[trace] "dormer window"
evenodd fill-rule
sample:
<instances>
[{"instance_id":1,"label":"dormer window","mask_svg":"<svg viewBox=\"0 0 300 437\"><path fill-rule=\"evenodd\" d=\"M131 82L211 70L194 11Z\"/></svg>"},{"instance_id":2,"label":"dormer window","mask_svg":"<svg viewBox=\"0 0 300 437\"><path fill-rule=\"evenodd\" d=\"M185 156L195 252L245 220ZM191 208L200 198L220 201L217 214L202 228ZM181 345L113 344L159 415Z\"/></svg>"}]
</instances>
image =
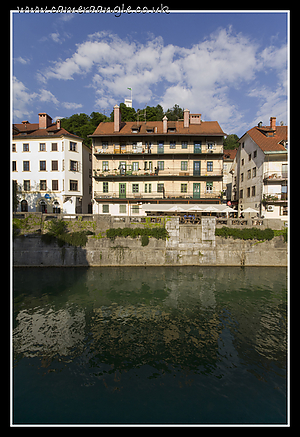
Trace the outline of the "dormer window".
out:
<instances>
[{"instance_id":1,"label":"dormer window","mask_svg":"<svg viewBox=\"0 0 300 437\"><path fill-rule=\"evenodd\" d=\"M148 133L153 133L154 132L154 128L147 128L146 131Z\"/></svg>"},{"instance_id":2,"label":"dormer window","mask_svg":"<svg viewBox=\"0 0 300 437\"><path fill-rule=\"evenodd\" d=\"M168 130L168 132L172 133L176 132L176 129L172 127L169 127Z\"/></svg>"},{"instance_id":3,"label":"dormer window","mask_svg":"<svg viewBox=\"0 0 300 437\"><path fill-rule=\"evenodd\" d=\"M136 125L133 125L131 129L132 133L139 133L140 129L140 126Z\"/></svg>"}]
</instances>

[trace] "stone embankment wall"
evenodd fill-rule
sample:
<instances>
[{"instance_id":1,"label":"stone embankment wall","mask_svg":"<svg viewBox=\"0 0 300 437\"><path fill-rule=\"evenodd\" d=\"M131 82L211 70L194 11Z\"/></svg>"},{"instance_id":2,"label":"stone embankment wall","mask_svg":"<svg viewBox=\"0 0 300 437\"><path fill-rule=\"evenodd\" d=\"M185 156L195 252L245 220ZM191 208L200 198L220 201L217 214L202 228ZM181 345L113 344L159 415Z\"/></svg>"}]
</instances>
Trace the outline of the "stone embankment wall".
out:
<instances>
[{"instance_id":1,"label":"stone embankment wall","mask_svg":"<svg viewBox=\"0 0 300 437\"><path fill-rule=\"evenodd\" d=\"M215 218L202 218L201 225L180 225L178 218L173 217L165 223L170 237L166 241L150 238L148 246L142 246L140 237L134 239L129 237L125 238L117 237L113 241L108 238L97 238L89 235L86 247L64 246L60 247L55 243L48 245L42 242L41 238L36 235L15 238L13 248L13 265L18 266L114 266L118 265L127 266L152 266L165 265L176 266L180 265L223 266L287 266L287 245L284 241L283 236L274 237L272 240L261 242L250 240L227 239L215 236Z\"/></svg>"}]
</instances>

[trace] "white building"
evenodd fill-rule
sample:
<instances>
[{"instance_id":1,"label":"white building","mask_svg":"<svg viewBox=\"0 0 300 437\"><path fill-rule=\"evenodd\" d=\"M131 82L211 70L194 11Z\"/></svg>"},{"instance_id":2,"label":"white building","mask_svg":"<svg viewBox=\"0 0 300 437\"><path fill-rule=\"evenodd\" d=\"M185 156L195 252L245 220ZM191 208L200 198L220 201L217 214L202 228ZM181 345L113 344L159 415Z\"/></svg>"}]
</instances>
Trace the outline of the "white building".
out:
<instances>
[{"instance_id":1,"label":"white building","mask_svg":"<svg viewBox=\"0 0 300 437\"><path fill-rule=\"evenodd\" d=\"M260 123L245 133L239 140L240 145L235 158L236 163L233 178L233 186L234 200L238 200L238 208L239 214L248 207L258 210L260 216L267 218L279 218L286 222L288 218L288 183L288 131L287 126L276 126L276 117L270 117L270 126L264 126Z\"/></svg>"},{"instance_id":2,"label":"white building","mask_svg":"<svg viewBox=\"0 0 300 437\"><path fill-rule=\"evenodd\" d=\"M60 120L53 124L51 117L44 113L39 113L39 123L31 123L24 121L20 124L13 124L13 136L11 149L12 171L12 180L16 181L18 186L18 195L20 200L18 211L38 212L87 213L91 210L91 191L92 187L91 176L91 156L90 149L84 145L81 138L68 132L60 126Z\"/></svg>"}]
</instances>

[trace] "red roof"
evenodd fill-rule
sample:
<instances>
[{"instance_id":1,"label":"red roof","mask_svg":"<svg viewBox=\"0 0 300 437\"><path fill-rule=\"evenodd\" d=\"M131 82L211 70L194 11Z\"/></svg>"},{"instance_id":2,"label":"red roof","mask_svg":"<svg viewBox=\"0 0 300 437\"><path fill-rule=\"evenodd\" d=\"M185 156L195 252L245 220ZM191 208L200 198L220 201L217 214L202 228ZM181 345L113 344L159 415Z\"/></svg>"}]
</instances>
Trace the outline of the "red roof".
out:
<instances>
[{"instance_id":1,"label":"red roof","mask_svg":"<svg viewBox=\"0 0 300 437\"><path fill-rule=\"evenodd\" d=\"M280 142L287 142L288 138L288 130L287 126L276 126L275 132L268 127L258 127L256 126L246 132L260 148L264 151L286 151L286 149ZM273 133L274 132L274 136L266 136Z\"/></svg>"},{"instance_id":2,"label":"red roof","mask_svg":"<svg viewBox=\"0 0 300 437\"><path fill-rule=\"evenodd\" d=\"M224 152L223 159L226 160L231 160L233 161L236 155L238 149L233 149L229 150L225 149Z\"/></svg>"},{"instance_id":3,"label":"red roof","mask_svg":"<svg viewBox=\"0 0 300 437\"><path fill-rule=\"evenodd\" d=\"M44 129L39 129L39 123L28 123L24 124L23 123L19 124L14 124L14 126L20 131L12 136L15 138L21 137L24 138L25 136L29 138L53 137L68 136L73 137L77 139L82 139L78 136L70 133L63 128L57 129L56 123L51 124L48 128ZM53 132L54 133L49 135L49 132Z\"/></svg>"},{"instance_id":4,"label":"red roof","mask_svg":"<svg viewBox=\"0 0 300 437\"><path fill-rule=\"evenodd\" d=\"M217 121L202 121L201 124L191 124L186 128L183 127L183 121L171 121L167 123L168 128L175 128L176 132L169 132L166 134L163 133L163 121L150 121L148 122L139 122L139 132L135 134L132 134L132 128L137 126L137 122L121 122L119 132L114 132L114 122L101 122L91 136L92 137L110 135L174 135L196 135L219 136L225 136L226 134L222 130ZM153 129L153 132L149 133L146 130ZM155 133L154 128L158 128Z\"/></svg>"}]
</instances>

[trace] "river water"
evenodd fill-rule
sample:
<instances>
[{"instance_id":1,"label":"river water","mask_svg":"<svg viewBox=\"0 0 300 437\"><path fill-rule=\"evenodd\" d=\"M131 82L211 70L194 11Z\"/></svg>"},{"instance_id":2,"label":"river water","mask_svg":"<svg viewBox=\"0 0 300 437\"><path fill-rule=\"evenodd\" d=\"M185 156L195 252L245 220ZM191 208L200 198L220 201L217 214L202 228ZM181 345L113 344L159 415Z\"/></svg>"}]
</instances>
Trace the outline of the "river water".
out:
<instances>
[{"instance_id":1,"label":"river water","mask_svg":"<svg viewBox=\"0 0 300 437\"><path fill-rule=\"evenodd\" d=\"M13 424L163 424L255 424L266 423L285 424L287 419L287 270L283 268L182 267L176 268L125 268L18 268L14 270L13 365Z\"/></svg>"}]
</instances>

